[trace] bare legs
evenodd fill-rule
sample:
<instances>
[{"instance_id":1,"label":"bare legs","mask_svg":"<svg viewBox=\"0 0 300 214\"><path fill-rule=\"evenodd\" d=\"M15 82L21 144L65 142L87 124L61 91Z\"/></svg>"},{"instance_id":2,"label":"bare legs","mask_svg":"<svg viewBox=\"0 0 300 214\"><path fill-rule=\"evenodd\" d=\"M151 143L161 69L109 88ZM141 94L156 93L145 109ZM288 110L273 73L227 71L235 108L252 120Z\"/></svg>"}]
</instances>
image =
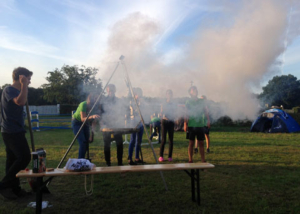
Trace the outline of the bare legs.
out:
<instances>
[{"instance_id":1,"label":"bare legs","mask_svg":"<svg viewBox=\"0 0 300 214\"><path fill-rule=\"evenodd\" d=\"M188 152L189 160L190 163L193 162L193 153L195 141L193 140L189 140ZM201 157L201 161L204 162L205 162L204 144L204 141L198 141L197 139L196 144L197 146L198 144L199 148Z\"/></svg>"},{"instance_id":2,"label":"bare legs","mask_svg":"<svg viewBox=\"0 0 300 214\"><path fill-rule=\"evenodd\" d=\"M210 145L210 139L209 135L205 134L206 148L207 149L209 149ZM195 148L196 150L199 146L197 140L195 143Z\"/></svg>"},{"instance_id":3,"label":"bare legs","mask_svg":"<svg viewBox=\"0 0 300 214\"><path fill-rule=\"evenodd\" d=\"M206 142L206 149L209 149L210 145L210 138L208 134L205 134Z\"/></svg>"}]
</instances>

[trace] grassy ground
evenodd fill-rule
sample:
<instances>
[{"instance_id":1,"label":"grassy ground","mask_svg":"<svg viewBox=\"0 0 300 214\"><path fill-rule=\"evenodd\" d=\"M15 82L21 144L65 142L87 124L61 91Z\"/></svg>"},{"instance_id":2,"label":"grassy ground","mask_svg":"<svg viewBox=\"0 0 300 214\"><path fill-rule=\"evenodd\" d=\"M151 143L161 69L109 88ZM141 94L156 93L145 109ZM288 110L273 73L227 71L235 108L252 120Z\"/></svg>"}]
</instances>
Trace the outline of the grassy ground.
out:
<instances>
[{"instance_id":1,"label":"grassy ground","mask_svg":"<svg viewBox=\"0 0 300 214\"><path fill-rule=\"evenodd\" d=\"M73 176L54 178L49 188L52 194L44 195L43 199L49 201L54 207L44 209L43 213L139 213L252 213L300 213L300 157L300 134L276 134L250 133L248 128L215 127L211 132L211 153L206 155L207 161L215 165L215 168L200 173L201 179L201 207L191 201L190 180L186 173L181 171L163 172L169 191L165 191L159 172L96 175L94 179L94 193L89 197L85 195L83 176ZM47 167L56 167L72 140L73 135L71 130L48 130L34 133L36 148L42 147L47 150ZM0 198L0 213L34 213L35 209L27 208L27 204L36 200L34 196L15 201L5 201ZM187 162L187 141L183 132L175 133L173 157L175 163ZM92 160L97 166L104 166L103 142L101 137L98 133L90 147ZM3 177L5 168L5 153L2 138L0 144L0 177ZM150 164L155 163L150 146L142 146L144 160ZM76 158L78 153L78 145L76 141L67 158ZM116 165L116 146L112 144L112 165ZM124 145L124 163L126 163L128 149L128 145ZM22 188L29 190L30 189L25 179L22 179ZM159 155L159 145L154 145L155 153ZM168 152L168 145L166 145L165 154L166 159ZM198 154L194 161L201 161Z\"/></svg>"}]
</instances>

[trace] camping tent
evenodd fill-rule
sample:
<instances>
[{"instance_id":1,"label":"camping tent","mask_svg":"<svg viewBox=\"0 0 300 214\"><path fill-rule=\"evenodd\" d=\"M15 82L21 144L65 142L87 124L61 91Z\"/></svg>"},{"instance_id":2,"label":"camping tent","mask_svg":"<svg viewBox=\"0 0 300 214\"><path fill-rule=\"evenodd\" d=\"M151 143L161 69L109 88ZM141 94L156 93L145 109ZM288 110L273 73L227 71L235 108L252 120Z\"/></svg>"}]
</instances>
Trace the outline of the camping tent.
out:
<instances>
[{"instance_id":1,"label":"camping tent","mask_svg":"<svg viewBox=\"0 0 300 214\"><path fill-rule=\"evenodd\" d=\"M257 132L276 133L285 133L300 132L300 125L288 114L284 111L279 109L271 109L262 113L252 124L250 131L253 132Z\"/></svg>"}]
</instances>

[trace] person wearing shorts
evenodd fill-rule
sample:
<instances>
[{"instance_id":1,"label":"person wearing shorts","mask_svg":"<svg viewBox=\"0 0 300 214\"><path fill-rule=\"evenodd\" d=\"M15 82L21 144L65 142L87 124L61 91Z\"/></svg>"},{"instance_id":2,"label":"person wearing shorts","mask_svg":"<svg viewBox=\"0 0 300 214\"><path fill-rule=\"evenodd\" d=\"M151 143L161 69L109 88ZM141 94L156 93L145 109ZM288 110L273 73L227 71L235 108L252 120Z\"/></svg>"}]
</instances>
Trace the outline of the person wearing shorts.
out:
<instances>
[{"instance_id":1,"label":"person wearing shorts","mask_svg":"<svg viewBox=\"0 0 300 214\"><path fill-rule=\"evenodd\" d=\"M205 162L204 149L204 141L205 137L204 128L207 125L208 128L210 128L210 122L207 109L206 104L204 99L199 99L198 96L198 92L197 87L193 86L189 88L188 93L190 94L191 98L192 99L187 100L186 105L186 117L184 125L184 129L187 133L187 139L189 140L188 153L189 159L189 163L193 163L193 154L194 150L195 140L196 138L199 148L202 162Z\"/></svg>"},{"instance_id":2,"label":"person wearing shorts","mask_svg":"<svg viewBox=\"0 0 300 214\"><path fill-rule=\"evenodd\" d=\"M209 132L209 128L207 127L207 123L205 127L204 126L204 130L206 145L206 152L209 153L210 153L210 141ZM198 153L198 144L196 141L195 146L194 152L195 154ZM203 95L199 98L202 99L206 100L207 99L205 95Z\"/></svg>"}]
</instances>

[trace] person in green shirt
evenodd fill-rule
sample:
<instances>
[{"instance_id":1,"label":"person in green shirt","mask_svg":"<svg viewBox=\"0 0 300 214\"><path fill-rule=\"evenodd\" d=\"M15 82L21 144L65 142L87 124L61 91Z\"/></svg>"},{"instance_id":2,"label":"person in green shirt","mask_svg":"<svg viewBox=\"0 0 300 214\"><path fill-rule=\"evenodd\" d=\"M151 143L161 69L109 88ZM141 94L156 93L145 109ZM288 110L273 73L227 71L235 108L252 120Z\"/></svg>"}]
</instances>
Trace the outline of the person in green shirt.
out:
<instances>
[{"instance_id":1,"label":"person in green shirt","mask_svg":"<svg viewBox=\"0 0 300 214\"><path fill-rule=\"evenodd\" d=\"M193 153L195 141L196 136L197 138L198 143L202 162L205 162L204 149L204 138L205 140L204 128L206 125L209 129L210 127L210 120L208 114L208 110L204 99L199 99L198 96L198 91L196 86L193 86L189 88L188 93L190 94L191 98L192 99L187 100L186 105L186 117L184 125L184 129L187 133L187 139L189 139L188 153L189 159L189 163L193 163Z\"/></svg>"},{"instance_id":2,"label":"person in green shirt","mask_svg":"<svg viewBox=\"0 0 300 214\"><path fill-rule=\"evenodd\" d=\"M77 140L79 144L79 151L78 158L85 158L85 156L90 137L90 133L89 122L92 122L100 119L100 116L93 111L87 119L88 114L94 104L96 100L96 94L92 93L90 93L87 98L87 100L80 103L75 113L73 114L72 119L72 129L75 136L78 132L83 123L86 119L88 120L80 132L77 137Z\"/></svg>"},{"instance_id":3,"label":"person in green shirt","mask_svg":"<svg viewBox=\"0 0 300 214\"><path fill-rule=\"evenodd\" d=\"M210 142L209 131L209 127L208 129L207 124L204 128L205 139L206 143L206 152L209 153L210 153ZM197 154L198 152L198 142L196 142L195 145L194 153ZM205 95L203 95L199 98L202 99L207 100L207 99Z\"/></svg>"}]
</instances>

